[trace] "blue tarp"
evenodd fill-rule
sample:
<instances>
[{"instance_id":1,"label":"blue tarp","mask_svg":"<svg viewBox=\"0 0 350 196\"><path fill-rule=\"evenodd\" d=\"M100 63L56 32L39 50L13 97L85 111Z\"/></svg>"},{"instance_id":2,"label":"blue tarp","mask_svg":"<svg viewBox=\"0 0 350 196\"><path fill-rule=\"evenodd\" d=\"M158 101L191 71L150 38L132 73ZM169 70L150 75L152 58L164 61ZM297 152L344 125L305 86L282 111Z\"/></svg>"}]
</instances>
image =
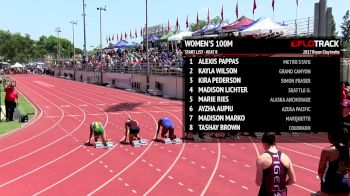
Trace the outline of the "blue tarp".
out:
<instances>
[{"instance_id":1,"label":"blue tarp","mask_svg":"<svg viewBox=\"0 0 350 196\"><path fill-rule=\"evenodd\" d=\"M153 35L151 35L148 40L148 41L153 43L157 41L159 38L157 36Z\"/></svg>"},{"instance_id":2,"label":"blue tarp","mask_svg":"<svg viewBox=\"0 0 350 196\"><path fill-rule=\"evenodd\" d=\"M121 40L117 42L114 46L116 48L126 47L124 46L129 42L123 41L125 40Z\"/></svg>"}]
</instances>

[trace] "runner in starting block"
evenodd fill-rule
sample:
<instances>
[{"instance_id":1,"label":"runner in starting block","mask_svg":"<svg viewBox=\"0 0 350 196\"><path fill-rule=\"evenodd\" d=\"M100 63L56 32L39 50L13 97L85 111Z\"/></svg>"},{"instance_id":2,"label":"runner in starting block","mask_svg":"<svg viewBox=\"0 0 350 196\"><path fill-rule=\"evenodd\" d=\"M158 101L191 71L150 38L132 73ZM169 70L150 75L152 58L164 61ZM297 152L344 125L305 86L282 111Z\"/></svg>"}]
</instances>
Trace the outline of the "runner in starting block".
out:
<instances>
[{"instance_id":1,"label":"runner in starting block","mask_svg":"<svg viewBox=\"0 0 350 196\"><path fill-rule=\"evenodd\" d=\"M124 143L128 143L127 140L128 137L129 139L129 144L131 144L136 147L138 147L138 144L136 143L140 143L141 146L141 144L140 139L141 141L141 137L139 137L140 129L140 128L137 121L130 118L125 122L125 138L123 142ZM128 136L129 133L129 138Z\"/></svg>"},{"instance_id":2,"label":"runner in starting block","mask_svg":"<svg viewBox=\"0 0 350 196\"><path fill-rule=\"evenodd\" d=\"M165 144L169 144L173 143L177 144L182 143L181 139L177 138L176 139L176 135L174 135L174 125L172 121L169 118L165 117L163 118L162 118L158 121L158 125L156 137L156 140L158 140L158 136L160 129L161 126L162 128L161 137L160 141L161 141ZM169 131L169 137L166 136Z\"/></svg>"},{"instance_id":3,"label":"runner in starting block","mask_svg":"<svg viewBox=\"0 0 350 196\"><path fill-rule=\"evenodd\" d=\"M90 146L91 142L92 136L94 136L95 143L95 147L98 148L102 148L104 146L108 148L108 146L111 146L111 142L108 141L103 125L102 126L101 122L92 122L90 126L90 132L89 139L87 144L89 144ZM98 139L100 138L102 142L98 142Z\"/></svg>"}]
</instances>

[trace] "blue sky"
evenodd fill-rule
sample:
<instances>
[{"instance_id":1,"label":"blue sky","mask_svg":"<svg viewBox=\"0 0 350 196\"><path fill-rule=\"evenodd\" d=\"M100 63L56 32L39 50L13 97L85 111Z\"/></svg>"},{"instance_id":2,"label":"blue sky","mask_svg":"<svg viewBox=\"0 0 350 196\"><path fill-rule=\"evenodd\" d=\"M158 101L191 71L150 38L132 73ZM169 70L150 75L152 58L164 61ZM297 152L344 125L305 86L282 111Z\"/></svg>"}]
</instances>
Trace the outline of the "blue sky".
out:
<instances>
[{"instance_id":1,"label":"blue sky","mask_svg":"<svg viewBox=\"0 0 350 196\"><path fill-rule=\"evenodd\" d=\"M0 0L1 9L0 14L0 29L23 34L28 33L32 38L36 40L42 35L56 35L55 28L60 27L62 31L59 36L72 40L72 27L69 21L76 20L78 24L75 28L75 41L76 47L83 48L83 35L82 0ZM99 11L95 8L106 5L108 10L102 13L103 40L103 44L106 44L106 35L116 35L126 31L128 35L130 31L134 34L136 28L139 34L141 28L145 23L145 0L84 0L87 5L86 10L87 50L91 50L92 46L97 47L99 44ZM183 30L185 27L186 16L188 13L189 22L195 22L197 11L200 19L206 19L209 7L211 17L220 15L222 4L224 7L224 16L231 22L236 19L235 12L236 0L148 0L149 14L148 25L166 24L169 18L171 25L175 25L177 16ZM296 0L275 0L275 10L274 17L275 21L294 20L296 15ZM343 14L350 8L350 0L328 0L328 7L333 7L333 13L337 26L339 32ZM272 0L256 0L257 8L255 11L255 19L263 16L272 18L273 14L271 4ZM298 14L298 18L312 17L314 13L313 4L319 0L299 0ZM239 15L245 15L253 19L252 7L254 0L239 0Z\"/></svg>"}]
</instances>

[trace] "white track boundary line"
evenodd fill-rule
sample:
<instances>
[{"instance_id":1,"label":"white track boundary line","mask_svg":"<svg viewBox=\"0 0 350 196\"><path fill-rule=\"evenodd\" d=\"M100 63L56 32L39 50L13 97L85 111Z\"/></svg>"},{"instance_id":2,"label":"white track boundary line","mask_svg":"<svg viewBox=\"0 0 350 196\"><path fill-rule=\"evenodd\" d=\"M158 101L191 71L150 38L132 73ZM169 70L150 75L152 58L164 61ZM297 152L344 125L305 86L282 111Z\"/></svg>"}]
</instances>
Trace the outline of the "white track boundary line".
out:
<instances>
[{"instance_id":1,"label":"white track boundary line","mask_svg":"<svg viewBox=\"0 0 350 196\"><path fill-rule=\"evenodd\" d=\"M288 151L289 151L302 155L316 159L320 160L318 159L320 158L312 155L306 154L308 153L303 153L298 151L283 147L279 146L277 147Z\"/></svg>"},{"instance_id":2,"label":"white track boundary line","mask_svg":"<svg viewBox=\"0 0 350 196\"><path fill-rule=\"evenodd\" d=\"M211 175L206 185L200 195L203 196L206 192L210 185L213 179L218 168L221 157L221 147L219 139L217 139L218 147L218 151L217 160L215 166Z\"/></svg>"},{"instance_id":3,"label":"white track boundary line","mask_svg":"<svg viewBox=\"0 0 350 196\"><path fill-rule=\"evenodd\" d=\"M67 153L51 161L35 169L30 171L29 172L15 178L7 182L0 185L0 188L5 186L22 178L39 170L49 165L66 156L72 153L81 147L82 145L75 148Z\"/></svg>"}]
</instances>

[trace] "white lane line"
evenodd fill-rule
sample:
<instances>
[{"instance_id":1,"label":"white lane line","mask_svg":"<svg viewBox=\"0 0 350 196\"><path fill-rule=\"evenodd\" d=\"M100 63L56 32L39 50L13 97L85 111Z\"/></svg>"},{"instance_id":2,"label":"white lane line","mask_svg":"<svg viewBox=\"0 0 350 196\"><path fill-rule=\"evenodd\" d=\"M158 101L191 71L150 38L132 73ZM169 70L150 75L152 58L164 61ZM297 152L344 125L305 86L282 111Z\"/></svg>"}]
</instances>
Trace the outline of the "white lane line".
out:
<instances>
[{"instance_id":1,"label":"white lane line","mask_svg":"<svg viewBox=\"0 0 350 196\"><path fill-rule=\"evenodd\" d=\"M237 183L235 181L231 180L228 181L232 183L234 183L232 184Z\"/></svg>"},{"instance_id":2,"label":"white lane line","mask_svg":"<svg viewBox=\"0 0 350 196\"><path fill-rule=\"evenodd\" d=\"M204 166L200 166L202 169L206 169L206 167Z\"/></svg>"},{"instance_id":3,"label":"white lane line","mask_svg":"<svg viewBox=\"0 0 350 196\"><path fill-rule=\"evenodd\" d=\"M246 149L243 147L239 147L244 150Z\"/></svg>"},{"instance_id":4,"label":"white lane line","mask_svg":"<svg viewBox=\"0 0 350 196\"><path fill-rule=\"evenodd\" d=\"M213 152L212 150L211 153L215 154L214 150Z\"/></svg>"},{"instance_id":5,"label":"white lane line","mask_svg":"<svg viewBox=\"0 0 350 196\"><path fill-rule=\"evenodd\" d=\"M232 160L233 162L238 163L238 161L236 160Z\"/></svg>"},{"instance_id":6,"label":"white lane line","mask_svg":"<svg viewBox=\"0 0 350 196\"><path fill-rule=\"evenodd\" d=\"M136 190L132 190L132 192L136 194L137 193Z\"/></svg>"},{"instance_id":7,"label":"white lane line","mask_svg":"<svg viewBox=\"0 0 350 196\"><path fill-rule=\"evenodd\" d=\"M161 172L161 170L159 168L155 169L159 172Z\"/></svg>"},{"instance_id":8,"label":"white lane line","mask_svg":"<svg viewBox=\"0 0 350 196\"><path fill-rule=\"evenodd\" d=\"M169 179L173 180L174 178L172 176L168 176Z\"/></svg>"},{"instance_id":9,"label":"white lane line","mask_svg":"<svg viewBox=\"0 0 350 196\"><path fill-rule=\"evenodd\" d=\"M246 164L245 166L244 164L244 166L249 168L250 166Z\"/></svg>"},{"instance_id":10,"label":"white lane line","mask_svg":"<svg viewBox=\"0 0 350 196\"><path fill-rule=\"evenodd\" d=\"M99 161L100 164L103 164L103 161Z\"/></svg>"},{"instance_id":11,"label":"white lane line","mask_svg":"<svg viewBox=\"0 0 350 196\"><path fill-rule=\"evenodd\" d=\"M95 153L90 153L91 156L95 155L93 154Z\"/></svg>"},{"instance_id":12,"label":"white lane line","mask_svg":"<svg viewBox=\"0 0 350 196\"><path fill-rule=\"evenodd\" d=\"M106 168L108 168L108 166L106 165L103 166Z\"/></svg>"},{"instance_id":13,"label":"white lane line","mask_svg":"<svg viewBox=\"0 0 350 196\"><path fill-rule=\"evenodd\" d=\"M182 157L183 160L186 160L186 157Z\"/></svg>"},{"instance_id":14,"label":"white lane line","mask_svg":"<svg viewBox=\"0 0 350 196\"><path fill-rule=\"evenodd\" d=\"M124 180L122 178L118 178L119 182L120 181Z\"/></svg>"},{"instance_id":15,"label":"white lane line","mask_svg":"<svg viewBox=\"0 0 350 196\"><path fill-rule=\"evenodd\" d=\"M245 186L241 186L242 188L247 190L249 189Z\"/></svg>"},{"instance_id":16,"label":"white lane line","mask_svg":"<svg viewBox=\"0 0 350 196\"><path fill-rule=\"evenodd\" d=\"M151 167L155 166L153 164L149 164L150 168Z\"/></svg>"},{"instance_id":17,"label":"white lane line","mask_svg":"<svg viewBox=\"0 0 350 196\"><path fill-rule=\"evenodd\" d=\"M192 161L191 162L192 164L196 164L196 162Z\"/></svg>"},{"instance_id":18,"label":"white lane line","mask_svg":"<svg viewBox=\"0 0 350 196\"><path fill-rule=\"evenodd\" d=\"M206 150L206 148L204 147L201 149Z\"/></svg>"},{"instance_id":19,"label":"white lane line","mask_svg":"<svg viewBox=\"0 0 350 196\"><path fill-rule=\"evenodd\" d=\"M129 184L125 183L124 182L124 186L129 187Z\"/></svg>"},{"instance_id":20,"label":"white lane line","mask_svg":"<svg viewBox=\"0 0 350 196\"><path fill-rule=\"evenodd\" d=\"M219 175L219 177L224 178L226 178L222 175Z\"/></svg>"},{"instance_id":21,"label":"white lane line","mask_svg":"<svg viewBox=\"0 0 350 196\"><path fill-rule=\"evenodd\" d=\"M113 170L109 170L110 173L113 173Z\"/></svg>"},{"instance_id":22,"label":"white lane line","mask_svg":"<svg viewBox=\"0 0 350 196\"><path fill-rule=\"evenodd\" d=\"M321 158L315 156L304 153L297 151L287 148L286 148L279 146L279 148L284 149L288 151L289 151L299 154L313 158L314 158L318 160Z\"/></svg>"},{"instance_id":23,"label":"white lane line","mask_svg":"<svg viewBox=\"0 0 350 196\"><path fill-rule=\"evenodd\" d=\"M185 185L181 182L179 182L177 183L181 186Z\"/></svg>"},{"instance_id":24,"label":"white lane line","mask_svg":"<svg viewBox=\"0 0 350 196\"><path fill-rule=\"evenodd\" d=\"M143 159L142 162L146 162L147 161Z\"/></svg>"},{"instance_id":25,"label":"white lane line","mask_svg":"<svg viewBox=\"0 0 350 196\"><path fill-rule=\"evenodd\" d=\"M206 185L200 195L203 196L206 192L210 185L214 177L219 165L221 153L221 148L220 141L221 140L217 139L218 148L218 152L217 159L215 166L211 175Z\"/></svg>"},{"instance_id":26,"label":"white lane line","mask_svg":"<svg viewBox=\"0 0 350 196\"><path fill-rule=\"evenodd\" d=\"M188 191L193 192L195 192L190 188L188 188Z\"/></svg>"},{"instance_id":27,"label":"white lane line","mask_svg":"<svg viewBox=\"0 0 350 196\"><path fill-rule=\"evenodd\" d=\"M170 153L173 151L169 150L167 151Z\"/></svg>"},{"instance_id":28,"label":"white lane line","mask_svg":"<svg viewBox=\"0 0 350 196\"><path fill-rule=\"evenodd\" d=\"M223 155L222 158L227 158L227 157Z\"/></svg>"}]
</instances>

